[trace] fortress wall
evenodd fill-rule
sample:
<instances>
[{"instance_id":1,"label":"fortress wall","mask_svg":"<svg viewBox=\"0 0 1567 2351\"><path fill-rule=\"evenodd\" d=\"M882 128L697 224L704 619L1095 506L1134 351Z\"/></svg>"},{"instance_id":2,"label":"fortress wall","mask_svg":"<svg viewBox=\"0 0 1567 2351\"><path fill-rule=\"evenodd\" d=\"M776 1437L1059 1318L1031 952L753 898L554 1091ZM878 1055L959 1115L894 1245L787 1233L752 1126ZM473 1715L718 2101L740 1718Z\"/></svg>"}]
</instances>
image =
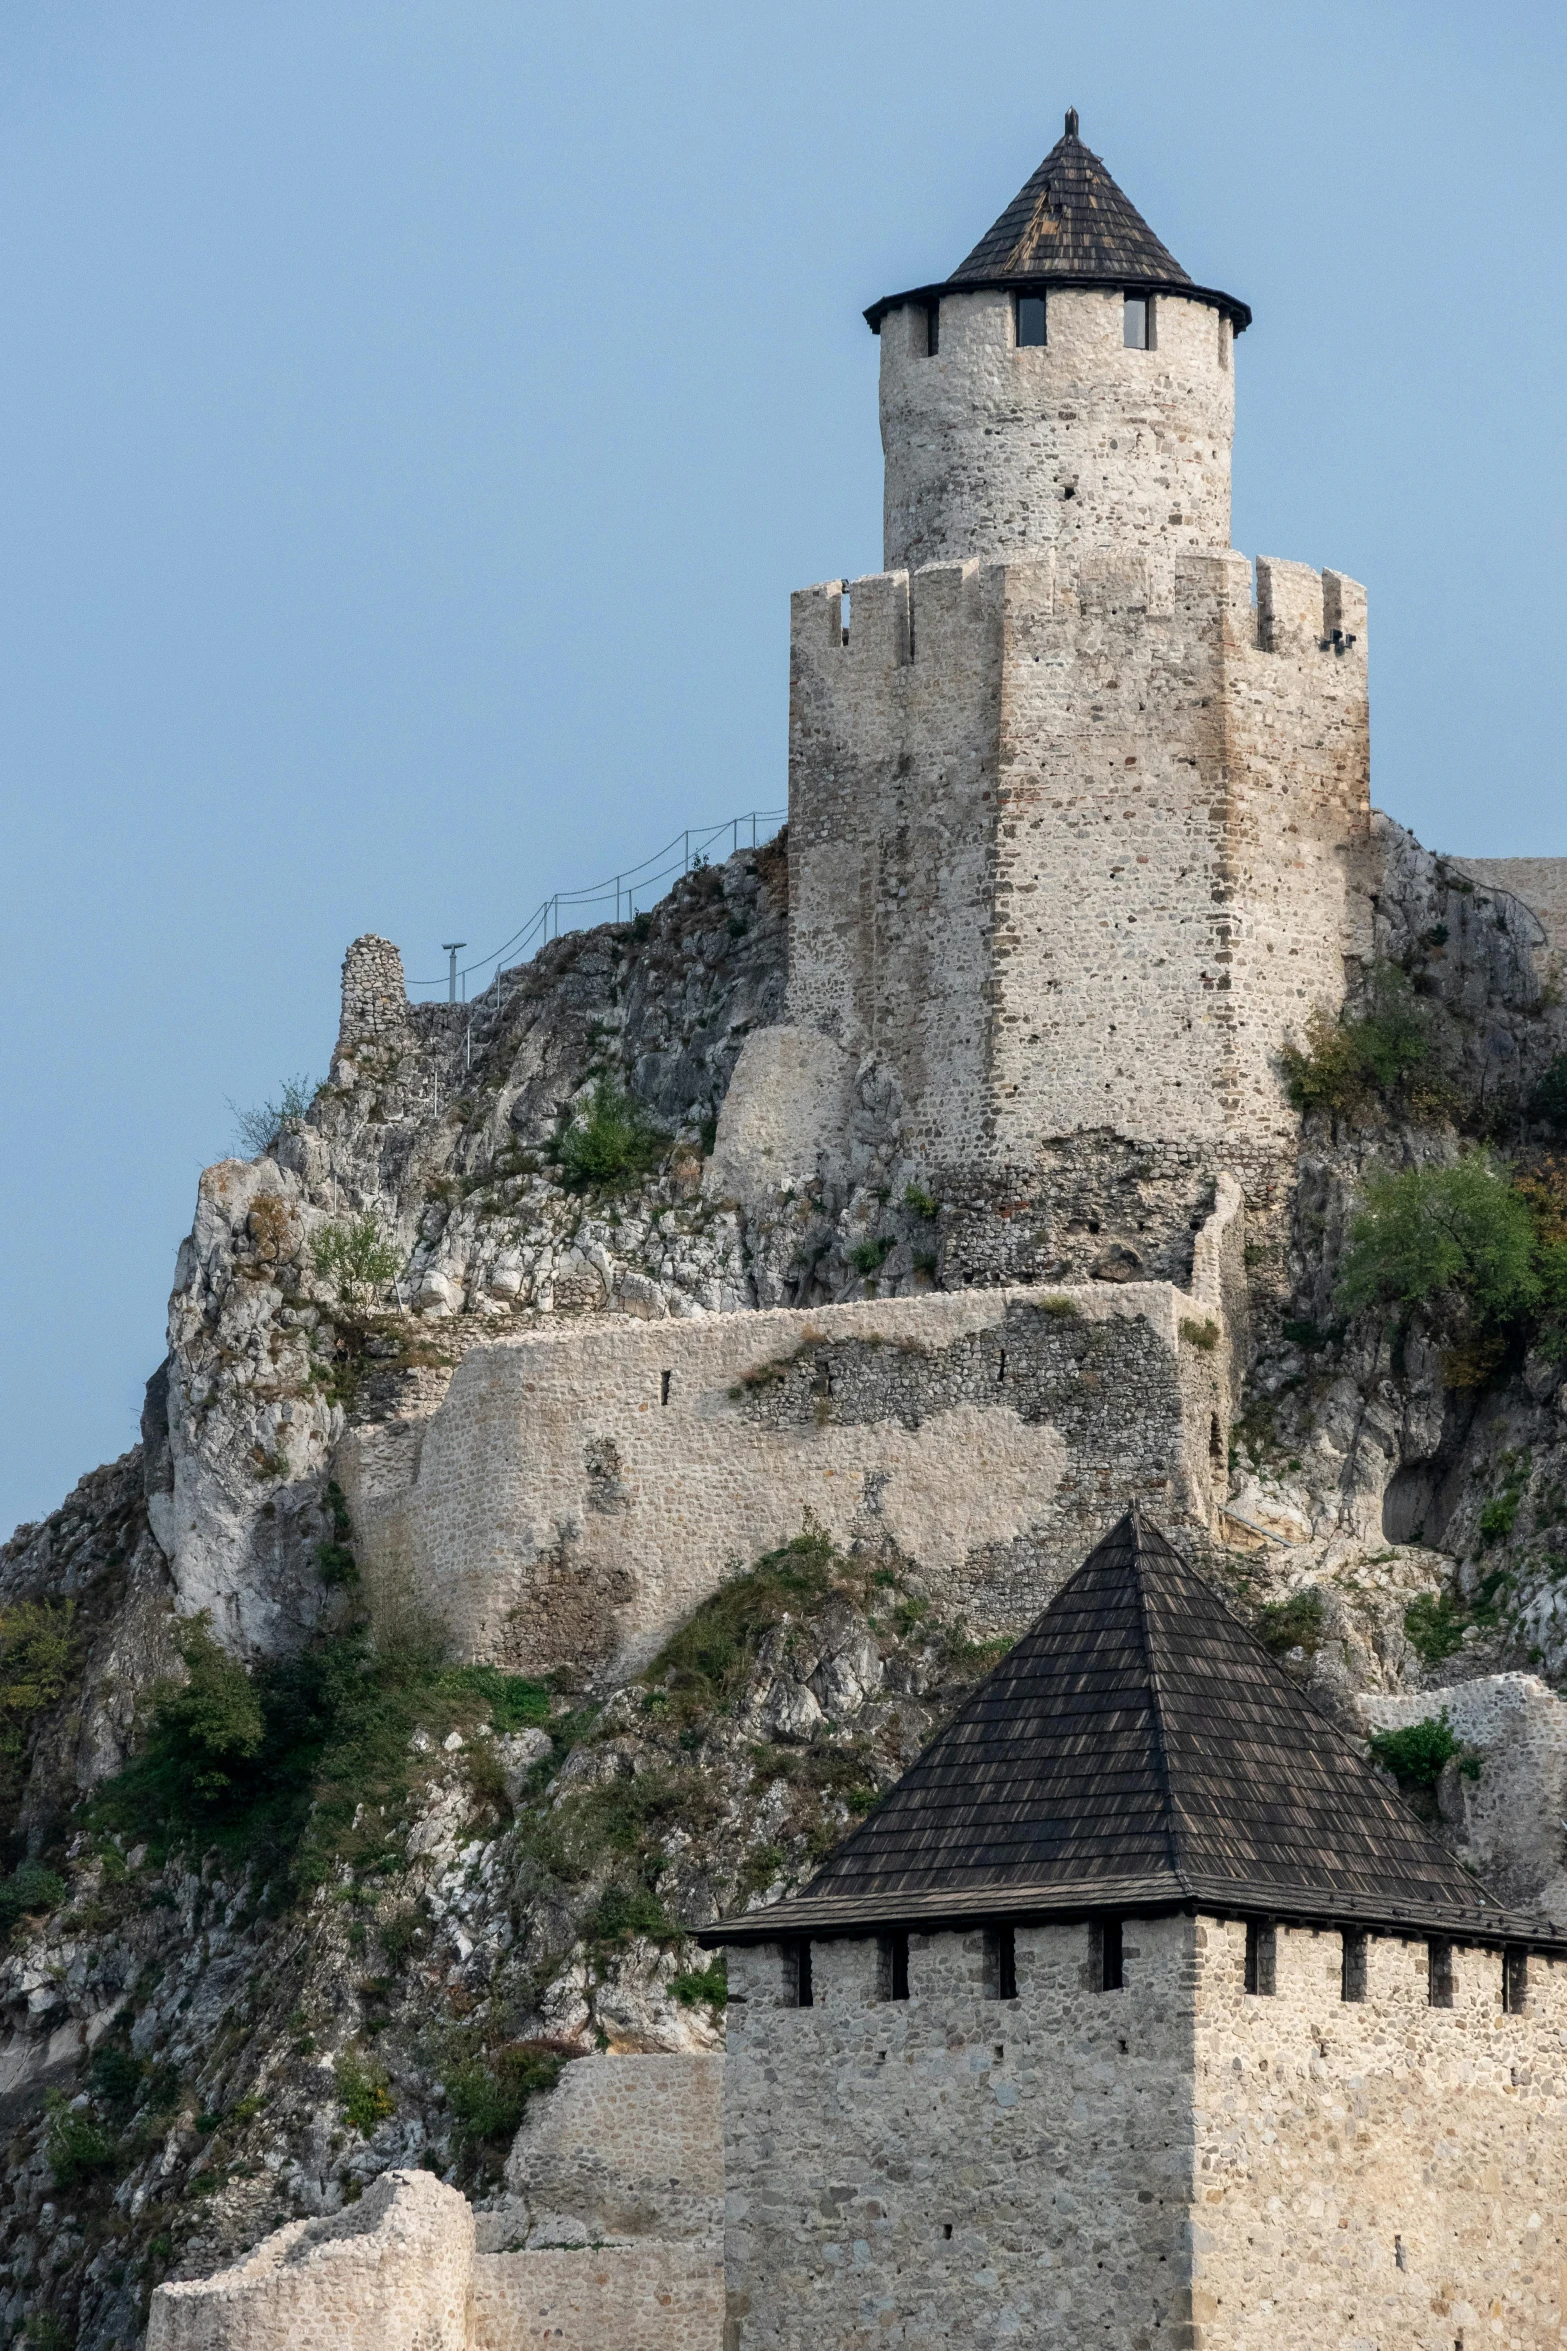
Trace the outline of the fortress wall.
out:
<instances>
[{"instance_id":1,"label":"fortress wall","mask_svg":"<svg viewBox=\"0 0 1567 2351\"><path fill-rule=\"evenodd\" d=\"M426 2171L394 2170L377 2177L358 2202L331 2216L291 2224L269 2237L241 2262L202 2280L160 2285L153 2292L147 2335L148 2351L310 2351L330 2343L336 2351L466 2351L475 2230L473 2212L465 2198Z\"/></svg>"},{"instance_id":2,"label":"fortress wall","mask_svg":"<svg viewBox=\"0 0 1567 2351\"><path fill-rule=\"evenodd\" d=\"M987 1999L981 1934L910 1935L908 2001L878 1999L875 1938L812 1943L815 2006L781 2006L782 1955L777 1945L731 1949L724 2113L729 2216L725 2244L727 2303L734 2351L848 2351L865 2343L868 2314L884 2339L913 2342L1107 2344L1180 2343L1189 2220L1192 1921L1177 1918L1126 1923L1127 1993L1089 1992L1086 1925L1017 1929L1018 1999Z\"/></svg>"},{"instance_id":3,"label":"fortress wall","mask_svg":"<svg viewBox=\"0 0 1567 2351\"><path fill-rule=\"evenodd\" d=\"M1044 348L1017 347L1012 296L1001 289L947 294L941 300L939 351L928 357L926 310L915 304L889 313L881 323L880 408L885 467L884 559L888 569L1096 547L1194 549L1228 545L1234 384L1229 323L1212 307L1167 295L1156 300L1156 349L1125 349L1121 290L1051 289Z\"/></svg>"},{"instance_id":4,"label":"fortress wall","mask_svg":"<svg viewBox=\"0 0 1567 2351\"><path fill-rule=\"evenodd\" d=\"M724 2186L721 2105L723 2053L588 2056L567 2064L552 2095L532 2102L507 2159L506 2178L509 2193L526 2211L528 2236L536 2242L633 2236L672 2240L711 2238L721 2229Z\"/></svg>"},{"instance_id":5,"label":"fortress wall","mask_svg":"<svg viewBox=\"0 0 1567 2351\"><path fill-rule=\"evenodd\" d=\"M843 645L836 583L794 599L789 1022L887 1064L902 1087L905 1148L946 1189L981 1176L1027 1184L1055 1138L1109 1131L1154 1148L1175 1141L1256 1169L1254 1189L1296 1138L1277 1057L1314 1005L1342 1002L1346 956L1368 953L1369 777L1363 592L1339 575L1259 559L1256 609L1246 559L1229 553L1129 551L945 566L851 583L849 644Z\"/></svg>"},{"instance_id":6,"label":"fortress wall","mask_svg":"<svg viewBox=\"0 0 1567 2351\"><path fill-rule=\"evenodd\" d=\"M477 2256L473 2276L472 2351L720 2351L724 2305L722 2256L717 2238L708 2243L648 2241L627 2245Z\"/></svg>"},{"instance_id":7,"label":"fortress wall","mask_svg":"<svg viewBox=\"0 0 1567 2351\"><path fill-rule=\"evenodd\" d=\"M908 1561L929 1595L985 1628L1022 1629L1132 1496L1146 1497L1165 1522L1208 1525L1228 1427L1227 1353L1218 1302L1155 1282L1063 1290L988 1290L647 1324L618 1320L491 1344L466 1354L438 1411L420 1423L361 1427L343 1441L336 1464L353 1516L360 1562L374 1590L417 1597L444 1615L461 1654L536 1673L558 1668L611 1680L640 1669L729 1574L815 1522L837 1542L883 1542ZM1215 1321L1211 1346L1181 1334Z\"/></svg>"},{"instance_id":8,"label":"fortress wall","mask_svg":"<svg viewBox=\"0 0 1567 2351\"><path fill-rule=\"evenodd\" d=\"M1567 2306L1567 1967L1531 1956L1529 2013L1503 2014L1499 1952L1456 1950L1454 2007L1429 2006L1425 1942L1371 1938L1365 2002L1341 2001L1339 1936L1279 1927L1274 1998L1247 1997L1243 1988L1244 1927L1201 1920L1197 1938L1194 2340L1206 2351L1275 2351L1283 2320L1290 2343L1315 2351L1361 2342L1432 2351L1497 2342L1541 2351L1560 2342Z\"/></svg>"},{"instance_id":9,"label":"fortress wall","mask_svg":"<svg viewBox=\"0 0 1567 2351\"><path fill-rule=\"evenodd\" d=\"M1342 2000L1338 1933L1278 1926L1274 1996L1247 1995L1242 1923L1177 1917L1124 1920L1124 1990L1090 1991L1086 1925L1017 1928L1017 2001L986 1998L983 1936L959 1930L910 1938L908 2002L881 1998L875 1938L812 1943L813 2007L790 2006L779 1945L732 1949L725 2105L728 2311L738 2351L858 2345L865 2310L914 2339L1103 2341L1122 2351L1160 2339L1202 2351L1273 2351L1281 2336L1308 2351L1364 2344L1446 2351L1456 2342L1556 2346L1567 2314L1567 1967L1531 1956L1528 2011L1503 2014L1499 1951L1456 1950L1452 2008L1430 2006L1425 1941L1369 1937L1365 2001Z\"/></svg>"},{"instance_id":10,"label":"fortress wall","mask_svg":"<svg viewBox=\"0 0 1567 2351\"><path fill-rule=\"evenodd\" d=\"M1446 863L1487 890L1504 891L1519 899L1539 920L1550 952L1567 957L1567 858L1476 858L1449 857Z\"/></svg>"}]
</instances>

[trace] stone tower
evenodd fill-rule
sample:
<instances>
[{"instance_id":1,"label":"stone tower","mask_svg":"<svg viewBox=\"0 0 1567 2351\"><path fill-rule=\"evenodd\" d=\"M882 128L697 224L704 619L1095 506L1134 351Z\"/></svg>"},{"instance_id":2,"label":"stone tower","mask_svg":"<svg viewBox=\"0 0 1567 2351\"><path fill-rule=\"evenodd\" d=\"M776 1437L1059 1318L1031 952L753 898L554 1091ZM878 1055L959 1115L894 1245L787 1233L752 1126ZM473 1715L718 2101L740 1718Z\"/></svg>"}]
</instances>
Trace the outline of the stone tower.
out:
<instances>
[{"instance_id":1,"label":"stone tower","mask_svg":"<svg viewBox=\"0 0 1567 2351\"><path fill-rule=\"evenodd\" d=\"M813 1137L830 1163L868 1069L895 1104L906 1171L941 1197L1027 1205L1106 1152L1166 1183L1165 1209L1184 1233L1221 1164L1264 1201L1297 1130L1279 1079L1278 1051L1315 1005L1338 1006L1359 940L1355 876L1369 821L1365 595L1343 575L1234 553L1228 545L1235 339L1251 318L1243 302L1190 280L1082 142L1070 115L1064 137L951 278L880 299L865 315L880 338L886 570L796 594L791 637L789 1029L752 1040L720 1139L742 1195L780 1126ZM1012 1278L1052 1270L1012 1256Z\"/></svg>"},{"instance_id":2,"label":"stone tower","mask_svg":"<svg viewBox=\"0 0 1567 2351\"><path fill-rule=\"evenodd\" d=\"M1558 2057L1567 2016L1567 1933L1495 1905L1145 1519L1123 1518L951 1724L798 1896L703 1933L730 1949L726 2118L728 2351L847 2351L872 2342L1240 2351L1375 2345L1409 2351L1555 2343L1567 2314L1567 2094Z\"/></svg>"}]
</instances>

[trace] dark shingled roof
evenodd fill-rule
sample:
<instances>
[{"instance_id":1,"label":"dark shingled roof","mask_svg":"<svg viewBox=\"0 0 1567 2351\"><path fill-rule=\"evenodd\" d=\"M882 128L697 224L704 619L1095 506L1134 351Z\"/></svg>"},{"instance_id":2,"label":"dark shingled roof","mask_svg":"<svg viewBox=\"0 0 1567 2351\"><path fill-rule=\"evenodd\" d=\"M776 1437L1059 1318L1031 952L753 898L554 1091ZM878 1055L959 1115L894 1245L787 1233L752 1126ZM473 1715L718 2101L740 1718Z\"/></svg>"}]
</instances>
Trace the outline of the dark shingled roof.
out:
<instances>
[{"instance_id":1,"label":"dark shingled roof","mask_svg":"<svg viewBox=\"0 0 1567 2351\"><path fill-rule=\"evenodd\" d=\"M1124 1516L942 1733L797 1896L703 1931L709 1944L955 1921L1177 1907L1567 1948L1567 1936L1550 1921L1507 1913L1451 1856L1143 1514Z\"/></svg>"},{"instance_id":2,"label":"dark shingled roof","mask_svg":"<svg viewBox=\"0 0 1567 2351\"><path fill-rule=\"evenodd\" d=\"M1103 162L1080 141L1075 109L1067 115L1065 133L995 223L946 282L883 298L864 313L875 331L888 309L910 301L934 301L945 291L1003 288L1039 292L1051 286L1116 286L1132 294L1169 291L1225 310L1239 332L1251 322L1248 306L1219 291L1195 285L1110 176Z\"/></svg>"}]
</instances>

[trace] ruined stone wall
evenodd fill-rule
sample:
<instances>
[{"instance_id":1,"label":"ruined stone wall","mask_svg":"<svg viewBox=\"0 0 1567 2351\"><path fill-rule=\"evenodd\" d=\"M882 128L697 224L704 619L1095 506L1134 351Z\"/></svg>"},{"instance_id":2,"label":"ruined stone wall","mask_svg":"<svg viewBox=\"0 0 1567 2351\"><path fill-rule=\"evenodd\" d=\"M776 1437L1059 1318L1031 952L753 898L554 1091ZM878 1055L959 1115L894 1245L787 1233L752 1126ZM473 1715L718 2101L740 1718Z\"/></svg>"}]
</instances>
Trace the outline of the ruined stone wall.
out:
<instances>
[{"instance_id":1,"label":"ruined stone wall","mask_svg":"<svg viewBox=\"0 0 1567 2351\"><path fill-rule=\"evenodd\" d=\"M1210 1525L1230 1422L1229 1358L1217 1272L1201 1292L1144 1282L1052 1292L992 1290L646 1324L621 1320L501 1342L467 1354L431 1418L358 1428L343 1441L336 1464L353 1515L359 1558L374 1591L417 1598L441 1612L462 1654L534 1673L558 1668L610 1679L642 1667L733 1570L816 1523L838 1542L885 1542L910 1563L924 1590L980 1625L1021 1630L1132 1496L1145 1498L1167 1524ZM1232 1187L1219 1217L1238 1246L1241 1211Z\"/></svg>"},{"instance_id":2,"label":"ruined stone wall","mask_svg":"<svg viewBox=\"0 0 1567 2351\"><path fill-rule=\"evenodd\" d=\"M903 1146L936 1187L953 1188L980 1174L1025 1185L1059 1138L1113 1133L1141 1145L1197 1144L1210 1174L1221 1151L1258 1192L1296 1137L1277 1056L1314 1007L1343 1001L1346 957L1368 953L1368 746L1363 593L1339 575L1259 560L1257 608L1243 557L1184 552L1167 563L1130 549L1113 554L950 565L850 582L847 643L836 582L795 597L791 705L791 930L786 1022L833 1038L851 1067L867 1056L887 1066L900 1090Z\"/></svg>"},{"instance_id":3,"label":"ruined stone wall","mask_svg":"<svg viewBox=\"0 0 1567 2351\"><path fill-rule=\"evenodd\" d=\"M1278 1928L1274 1998L1245 1995L1243 1926L1204 1919L1197 1927L1193 2317L1202 2351L1275 2351L1281 2338L1327 2351L1352 2341L1431 2351L1496 2342L1545 2351L1567 2321L1567 1968L1532 1956L1528 2013L1503 2014L1498 1952L1456 1950L1452 2008L1429 2005L1426 1943L1378 1936L1368 1940L1366 2001L1341 2000L1339 1935Z\"/></svg>"},{"instance_id":4,"label":"ruined stone wall","mask_svg":"<svg viewBox=\"0 0 1567 2351\"><path fill-rule=\"evenodd\" d=\"M355 2205L324 2218L294 2223L270 2236L240 2263L203 2280L161 2285L153 2293L147 2335L148 2351L296 2351L296 2347L331 2343L336 2351L467 2351L475 2218L465 2198L427 2172L395 2169L381 2175Z\"/></svg>"},{"instance_id":5,"label":"ruined stone wall","mask_svg":"<svg viewBox=\"0 0 1567 2351\"><path fill-rule=\"evenodd\" d=\"M505 2166L510 2205L499 2217L499 2229L515 2231L520 2220L532 2245L633 2236L678 2240L715 2236L722 2224L723 2172L721 2097L724 2057L716 2052L593 2056L567 2065L551 2097L532 2102ZM488 2251L497 2224L487 2214L481 2224L480 2249Z\"/></svg>"},{"instance_id":6,"label":"ruined stone wall","mask_svg":"<svg viewBox=\"0 0 1567 2351\"><path fill-rule=\"evenodd\" d=\"M1519 899L1539 920L1549 950L1556 956L1567 956L1567 857L1492 858L1452 857L1445 862L1486 889L1505 892Z\"/></svg>"},{"instance_id":7,"label":"ruined stone wall","mask_svg":"<svg viewBox=\"0 0 1567 2351\"><path fill-rule=\"evenodd\" d=\"M884 561L888 570L1065 548L1210 548L1229 544L1234 388L1229 321L1209 305L1163 294L1155 302L1155 349L1126 349L1120 288L1050 290L1045 347L1018 348L1012 294L999 290L948 293L941 298L939 350L929 356L927 314L922 304L888 312L881 325L880 407L885 460Z\"/></svg>"},{"instance_id":8,"label":"ruined stone wall","mask_svg":"<svg viewBox=\"0 0 1567 2351\"><path fill-rule=\"evenodd\" d=\"M784 2007L782 1956L777 1945L731 1950L725 2124L728 2207L726 2279L731 2351L826 2351L880 2337L911 2342L1100 2344L1113 2351L1182 2338L1191 2165L1191 1921L1167 1918L1126 1924L1127 1993L1101 1996L1088 1989L1089 1929L1079 1924L1016 1931L1017 2000L987 1998L982 1934L911 1935L908 2001L879 1999L876 1939L813 1944L814 2006Z\"/></svg>"}]
</instances>

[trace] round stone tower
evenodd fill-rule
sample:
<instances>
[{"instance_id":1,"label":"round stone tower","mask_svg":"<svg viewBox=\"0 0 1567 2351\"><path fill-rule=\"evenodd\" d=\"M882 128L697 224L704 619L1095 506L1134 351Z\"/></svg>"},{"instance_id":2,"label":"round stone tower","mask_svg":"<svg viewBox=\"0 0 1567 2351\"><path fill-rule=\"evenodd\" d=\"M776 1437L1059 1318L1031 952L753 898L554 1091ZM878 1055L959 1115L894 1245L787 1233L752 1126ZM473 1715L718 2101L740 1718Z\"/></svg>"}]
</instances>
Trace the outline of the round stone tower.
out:
<instances>
[{"instance_id":1,"label":"round stone tower","mask_svg":"<svg viewBox=\"0 0 1567 2351\"><path fill-rule=\"evenodd\" d=\"M1075 111L1067 114L1065 134L973 252L947 280L881 299L865 315L881 340L880 405L885 466L884 563L887 569L1068 550L1222 549L1229 545L1234 338L1251 320L1246 304L1192 282L1079 138Z\"/></svg>"}]
</instances>

